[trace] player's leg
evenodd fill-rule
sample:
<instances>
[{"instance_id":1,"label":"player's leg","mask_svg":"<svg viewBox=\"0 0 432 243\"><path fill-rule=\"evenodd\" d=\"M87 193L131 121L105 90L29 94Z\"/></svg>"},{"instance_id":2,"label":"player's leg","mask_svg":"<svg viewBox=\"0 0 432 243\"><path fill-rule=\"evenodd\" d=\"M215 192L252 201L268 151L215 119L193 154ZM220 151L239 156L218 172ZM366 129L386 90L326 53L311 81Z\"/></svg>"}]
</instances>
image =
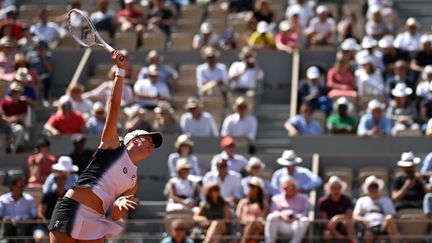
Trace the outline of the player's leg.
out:
<instances>
[{"instance_id":1,"label":"player's leg","mask_svg":"<svg viewBox=\"0 0 432 243\"><path fill-rule=\"evenodd\" d=\"M49 235L50 241L50 243L73 243L77 242L76 240L72 238L68 235L66 233L54 231L50 231Z\"/></svg>"}]
</instances>

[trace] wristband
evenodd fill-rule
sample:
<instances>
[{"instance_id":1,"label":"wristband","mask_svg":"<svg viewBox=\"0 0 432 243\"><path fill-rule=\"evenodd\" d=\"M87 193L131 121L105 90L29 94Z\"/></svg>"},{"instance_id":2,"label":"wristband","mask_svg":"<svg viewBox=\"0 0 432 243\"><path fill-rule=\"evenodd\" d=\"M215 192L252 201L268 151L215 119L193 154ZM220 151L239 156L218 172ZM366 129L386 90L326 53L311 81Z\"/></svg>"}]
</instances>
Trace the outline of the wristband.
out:
<instances>
[{"instance_id":1,"label":"wristband","mask_svg":"<svg viewBox=\"0 0 432 243\"><path fill-rule=\"evenodd\" d=\"M115 76L122 77L124 77L126 72L125 70L117 67L115 72Z\"/></svg>"}]
</instances>

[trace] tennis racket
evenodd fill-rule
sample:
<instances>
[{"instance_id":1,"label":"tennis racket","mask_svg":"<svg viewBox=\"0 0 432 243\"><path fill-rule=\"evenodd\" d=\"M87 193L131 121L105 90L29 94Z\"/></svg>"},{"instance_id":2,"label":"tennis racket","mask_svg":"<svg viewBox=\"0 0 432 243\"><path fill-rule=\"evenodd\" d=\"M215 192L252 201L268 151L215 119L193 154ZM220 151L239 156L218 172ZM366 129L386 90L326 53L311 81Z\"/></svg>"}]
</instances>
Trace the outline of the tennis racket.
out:
<instances>
[{"instance_id":1,"label":"tennis racket","mask_svg":"<svg viewBox=\"0 0 432 243\"><path fill-rule=\"evenodd\" d=\"M81 45L85 47L89 47L98 46L102 47L111 54L113 53L115 49L105 42L96 29L87 15L82 11L78 9L71 9L68 13L67 26L69 31L74 39ZM118 60L122 61L124 60L124 56L120 56Z\"/></svg>"}]
</instances>

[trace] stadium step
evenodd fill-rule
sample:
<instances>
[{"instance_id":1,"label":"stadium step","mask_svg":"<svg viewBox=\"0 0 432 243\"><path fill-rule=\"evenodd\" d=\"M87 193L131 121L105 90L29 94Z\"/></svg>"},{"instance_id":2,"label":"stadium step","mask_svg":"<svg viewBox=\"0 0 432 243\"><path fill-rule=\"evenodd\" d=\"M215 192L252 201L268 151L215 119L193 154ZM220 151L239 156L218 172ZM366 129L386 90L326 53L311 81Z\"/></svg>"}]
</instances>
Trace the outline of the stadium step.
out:
<instances>
[{"instance_id":1,"label":"stadium step","mask_svg":"<svg viewBox=\"0 0 432 243\"><path fill-rule=\"evenodd\" d=\"M430 13L432 10L432 1L428 0L399 0L395 2L395 8L399 14L402 23L410 17L415 17L420 23L420 31L428 31L432 23L432 18L430 17Z\"/></svg>"}]
</instances>

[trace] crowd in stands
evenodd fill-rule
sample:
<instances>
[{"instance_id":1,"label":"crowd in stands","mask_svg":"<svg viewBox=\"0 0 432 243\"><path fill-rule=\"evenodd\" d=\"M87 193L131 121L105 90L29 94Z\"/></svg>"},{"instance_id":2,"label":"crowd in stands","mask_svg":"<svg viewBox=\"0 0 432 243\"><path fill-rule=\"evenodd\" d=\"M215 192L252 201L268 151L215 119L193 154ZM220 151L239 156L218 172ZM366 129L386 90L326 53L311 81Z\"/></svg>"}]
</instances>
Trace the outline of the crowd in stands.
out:
<instances>
[{"instance_id":1,"label":"crowd in stands","mask_svg":"<svg viewBox=\"0 0 432 243\"><path fill-rule=\"evenodd\" d=\"M123 112L119 129L126 132L138 129L153 130L178 137L167 162L170 176L165 191L167 199L166 215L181 215L182 220L173 220L165 242L172 240L188 242L187 232L193 237L205 235L204 242L213 242L236 231L242 232L242 243L250 242L255 237L265 236L265 242L275 242L280 234L288 235L292 242L301 242L310 226L309 211L318 211L317 219L321 219L320 232L326 241L345 239L355 242L360 231L366 242L373 242L376 235L388 234L392 242L399 242L400 236L396 222L398 212L407 208L421 209L428 217L432 217L432 187L426 179L432 174L431 153L424 159L421 171L417 167L421 160L412 153L403 153L397 165L404 172L391 183L373 175L364 179L360 195L351 195L347 183L335 175L325 181L301 165L302 159L291 150L285 150L277 161L282 167L269 177L264 174L265 164L257 154L248 158L236 152L235 137L247 138L252 156L259 123L254 113L254 102L266 74L257 61L260 51L274 50L288 53L315 48L337 49L334 65L328 70L318 65L309 66L302 72L299 87L299 114L288 119L283 126L289 136L329 134L355 134L362 136L432 135L432 36L419 31L420 22L410 17L402 27L390 1L367 1L364 27L353 12L336 19L330 8L315 1L293 0L288 3L285 13L279 16L269 0L226 0L202 6L221 8L228 28L217 31L213 22L203 19L191 40L190 47L201 55L204 60L194 70L193 93L185 97L181 106L175 103L176 92L181 85L179 72L156 50L149 50L145 64L137 71L130 62L125 78L121 103ZM20 153L31 142L33 125L40 107L56 109L43 126L45 136L70 135L73 146L72 154L59 156L50 150L49 139L41 139L36 145L36 152L28 157L28 171L10 175L10 192L0 196L0 217L6 226L4 235L31 235L31 229L15 224L16 220L39 219L45 222L49 219L55 203L76 181L94 152L85 148L85 134L99 135L104 127L107 99L110 95L115 68L108 69L106 80L91 90L80 84L71 84L62 97L51 97L53 67L52 53L68 35L63 25L66 15L50 16L48 9L42 9L30 23L21 22L18 9L10 1L2 0L0 15L0 80L5 88L1 105L0 127L5 139L6 153ZM177 29L177 20L182 19L182 9L201 2L153 0L146 7L133 0L124 0L116 9L109 0L99 0L95 12L87 12L98 30L107 33L113 44L118 33L127 32L136 34L136 46L129 49L146 48L145 33L162 34L165 38L165 49L173 45L172 37ZM193 137L213 137L220 140L221 152L208 161L208 172L201 167L194 149ZM219 61L220 53L229 50L238 51L238 61L228 64ZM212 112L204 104L208 97L223 103L223 115ZM312 209L307 194L316 189L323 189L325 194ZM41 188L43 195L39 205L24 189ZM35 236L42 237L47 230L43 223L35 226ZM239 21L247 31L238 32L232 27ZM81 8L81 1L73 1L69 7ZM359 231L354 222L363 226ZM191 229L190 222L198 226Z\"/></svg>"}]
</instances>

